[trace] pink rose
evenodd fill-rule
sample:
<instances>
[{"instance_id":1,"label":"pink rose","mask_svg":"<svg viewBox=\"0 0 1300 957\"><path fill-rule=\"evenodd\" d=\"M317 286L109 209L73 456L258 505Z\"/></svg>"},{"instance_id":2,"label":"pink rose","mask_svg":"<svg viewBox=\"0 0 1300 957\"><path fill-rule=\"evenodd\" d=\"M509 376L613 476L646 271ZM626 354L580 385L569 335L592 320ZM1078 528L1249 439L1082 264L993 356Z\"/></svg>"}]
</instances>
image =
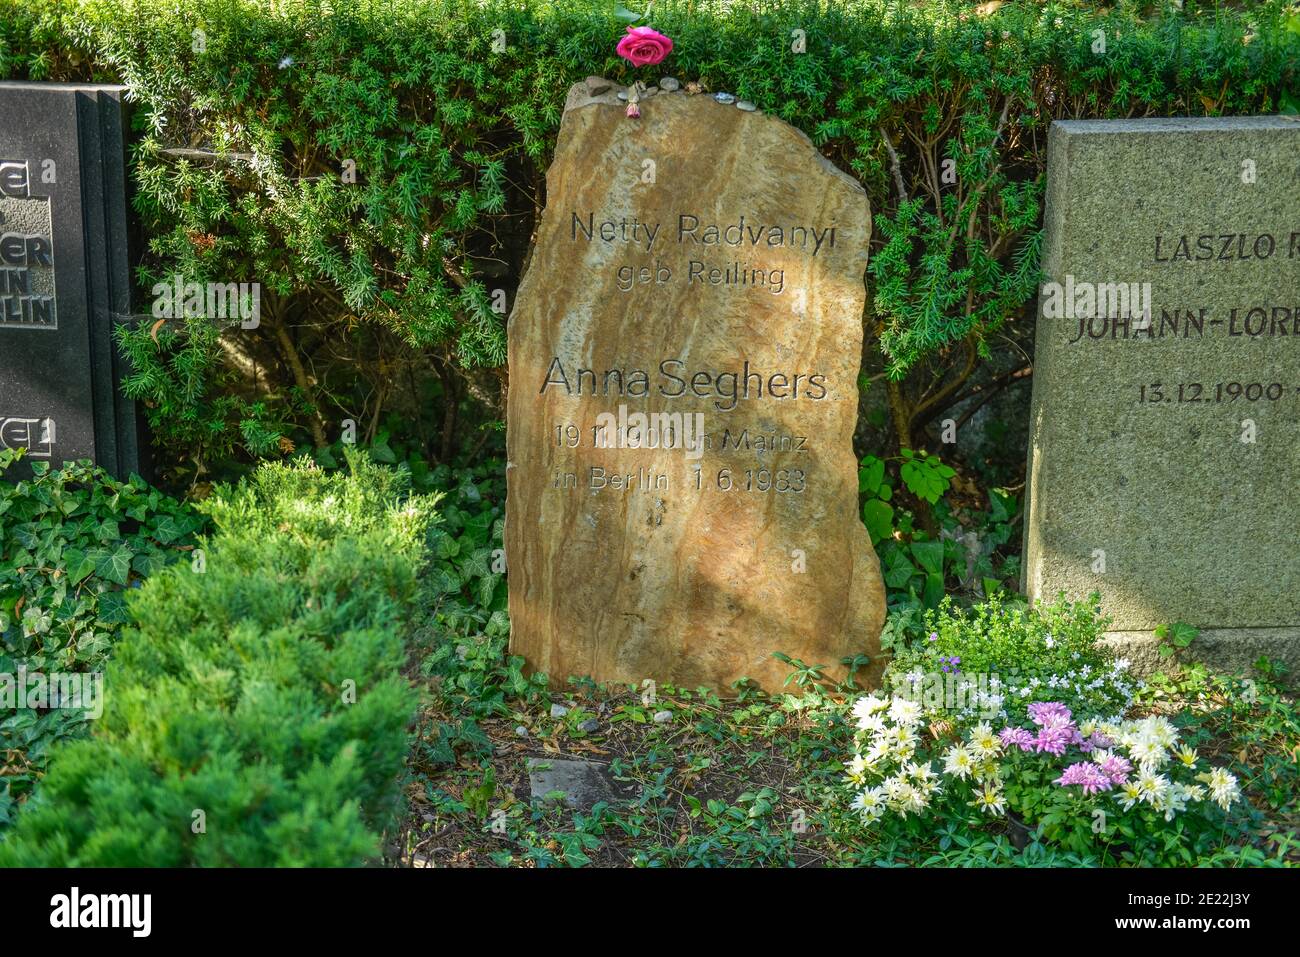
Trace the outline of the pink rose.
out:
<instances>
[{"instance_id":1,"label":"pink rose","mask_svg":"<svg viewBox=\"0 0 1300 957\"><path fill-rule=\"evenodd\" d=\"M673 42L667 37L648 27L627 27L627 34L619 42L616 48L617 54L626 59L635 67L660 63L672 50Z\"/></svg>"}]
</instances>

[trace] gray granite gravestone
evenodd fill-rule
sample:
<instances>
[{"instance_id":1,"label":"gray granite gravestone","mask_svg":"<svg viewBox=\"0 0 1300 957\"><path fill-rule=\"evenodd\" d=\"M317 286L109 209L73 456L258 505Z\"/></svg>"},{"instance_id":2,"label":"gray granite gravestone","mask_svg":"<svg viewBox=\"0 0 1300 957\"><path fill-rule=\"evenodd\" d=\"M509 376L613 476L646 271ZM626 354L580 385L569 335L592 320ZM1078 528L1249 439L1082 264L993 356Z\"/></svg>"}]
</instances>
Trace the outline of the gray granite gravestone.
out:
<instances>
[{"instance_id":1,"label":"gray granite gravestone","mask_svg":"<svg viewBox=\"0 0 1300 957\"><path fill-rule=\"evenodd\" d=\"M0 83L0 448L26 447L29 462L92 459L118 476L140 470L141 444L134 405L121 394L119 383L126 370L112 337L113 326L130 314L122 88L48 83Z\"/></svg>"},{"instance_id":2,"label":"gray granite gravestone","mask_svg":"<svg viewBox=\"0 0 1300 957\"><path fill-rule=\"evenodd\" d=\"M1300 664L1300 122L1278 117L1057 122L1050 129L1043 286L1036 339L1025 548L1025 589L1032 598L1084 598L1097 591L1117 642L1141 665L1155 662L1153 628L1182 620L1202 630L1200 655L1224 666L1243 667L1262 654Z\"/></svg>"}]
</instances>

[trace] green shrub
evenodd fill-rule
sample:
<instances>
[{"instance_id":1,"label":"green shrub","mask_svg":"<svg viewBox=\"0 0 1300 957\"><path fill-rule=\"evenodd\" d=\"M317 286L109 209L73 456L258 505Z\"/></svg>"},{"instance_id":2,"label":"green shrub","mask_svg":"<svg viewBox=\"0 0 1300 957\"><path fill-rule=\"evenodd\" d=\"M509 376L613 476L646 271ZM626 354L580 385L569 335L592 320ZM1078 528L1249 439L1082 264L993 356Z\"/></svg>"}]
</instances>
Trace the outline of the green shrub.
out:
<instances>
[{"instance_id":1,"label":"green shrub","mask_svg":"<svg viewBox=\"0 0 1300 957\"><path fill-rule=\"evenodd\" d=\"M1115 719L1125 713L1139 685L1128 673L1126 663L1097 643L1106 625L1091 604L1062 602L1032 607L995 595L970 609L957 608L950 598L919 618L906 611L909 628L896 617L888 631L894 655L887 668L886 689L909 696L920 693L929 681L934 687L951 684L959 694L935 708L950 717L979 715L987 719L1017 724L1025 721L1029 703L1060 701L1081 719ZM965 686L974 689L971 695L960 694Z\"/></svg>"},{"instance_id":2,"label":"green shrub","mask_svg":"<svg viewBox=\"0 0 1300 957\"><path fill-rule=\"evenodd\" d=\"M3 480L17 456L9 450L0 450L0 688L12 690L0 696L0 829L9 823L16 804L25 798L44 769L49 747L58 741L86 732L85 709L62 707L48 697L40 707L19 707L18 682L33 677L100 674L126 618L126 592L176 559L188 562L195 535L205 522L199 514L134 477L123 483L85 462L51 470L46 463L33 462L33 477L13 483Z\"/></svg>"},{"instance_id":3,"label":"green shrub","mask_svg":"<svg viewBox=\"0 0 1300 957\"><path fill-rule=\"evenodd\" d=\"M203 545L202 572L180 565L155 575L128 605L133 618L107 671L105 712L92 737L57 749L45 778L0 852L0 865L205 866L353 865L377 854L378 835L393 814L415 696L400 672L407 660L405 637L435 500L406 495L406 475L349 455L350 472L329 474L307 464L264 466L237 488L219 491L206 506L217 530Z\"/></svg>"},{"instance_id":4,"label":"green shrub","mask_svg":"<svg viewBox=\"0 0 1300 957\"><path fill-rule=\"evenodd\" d=\"M131 85L141 134L131 159L137 210L150 239L141 289L181 273L189 280L259 281L264 290L261 328L241 333L196 317L122 334L136 371L128 386L165 442L207 464L230 455L275 455L300 444L327 445L341 421L372 402L422 409L413 371L447 381L455 365L498 367L504 363L504 317L492 308L490 290L514 291L524 265L568 86L592 73L631 80L632 70L613 53L624 24L605 0L288 0L0 0L0 78L121 80ZM862 180L876 214L867 323L886 353L893 427L901 447L920 448L924 429L951 404L1002 335L1024 338L1038 270L1046 124L1055 118L1270 113L1298 108L1299 21L1287 1L1094 4L1072 0L1009 0L1005 3L781 0L656 0L652 24L676 41L664 71L740 95L806 131L833 162ZM807 49L796 51L793 30L802 30Z\"/></svg>"}]
</instances>

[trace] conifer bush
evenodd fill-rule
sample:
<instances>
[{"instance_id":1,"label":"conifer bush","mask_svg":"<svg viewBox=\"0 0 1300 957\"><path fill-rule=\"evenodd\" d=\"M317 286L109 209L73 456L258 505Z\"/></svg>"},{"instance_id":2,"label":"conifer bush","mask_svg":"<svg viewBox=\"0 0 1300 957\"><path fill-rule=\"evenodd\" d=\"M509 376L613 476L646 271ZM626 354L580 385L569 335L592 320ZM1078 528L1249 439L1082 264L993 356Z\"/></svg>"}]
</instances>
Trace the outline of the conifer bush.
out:
<instances>
[{"instance_id":1,"label":"conifer bush","mask_svg":"<svg viewBox=\"0 0 1300 957\"><path fill-rule=\"evenodd\" d=\"M216 525L199 566L175 565L156 575L131 597L132 619L106 671L104 713L91 738L66 744L52 754L49 771L0 850L0 866L337 866L361 863L377 854L380 835L394 811L416 696L401 671L406 663L406 629L421 559L435 518L433 496L408 496L405 475L350 454L347 472L326 473L309 464L266 464L241 486L219 491L205 507Z\"/></svg>"},{"instance_id":2,"label":"conifer bush","mask_svg":"<svg viewBox=\"0 0 1300 957\"><path fill-rule=\"evenodd\" d=\"M129 383L179 469L333 443L343 419L378 423L380 412L402 411L420 435L459 427L441 408L472 395L493 397L504 380L504 314L525 263L568 86L592 73L628 81L630 68L613 51L624 24L604 0L0 0L0 79L117 80L130 84L140 135L132 156L135 204L149 241L139 272L142 292L178 274L195 281L256 281L264 285L260 328L240 331L192 317L121 334L137 372ZM970 390L991 359L1018 363L1038 276L1047 125L1054 119L1295 112L1300 106L1300 18L1287 0L1092 3L1081 0L962 0L819 2L815 0L656 0L652 25L674 39L673 74L737 94L804 130L833 162L862 180L876 214L866 327L883 350L893 430L900 448L921 448L927 425Z\"/></svg>"}]
</instances>

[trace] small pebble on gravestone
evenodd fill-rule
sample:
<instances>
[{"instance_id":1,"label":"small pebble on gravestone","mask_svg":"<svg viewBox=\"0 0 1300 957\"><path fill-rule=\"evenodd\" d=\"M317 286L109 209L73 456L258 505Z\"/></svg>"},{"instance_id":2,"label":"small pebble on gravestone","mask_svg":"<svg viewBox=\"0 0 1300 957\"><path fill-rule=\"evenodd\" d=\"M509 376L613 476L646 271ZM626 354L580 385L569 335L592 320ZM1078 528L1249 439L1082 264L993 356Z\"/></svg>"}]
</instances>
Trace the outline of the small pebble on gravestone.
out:
<instances>
[{"instance_id":1,"label":"small pebble on gravestone","mask_svg":"<svg viewBox=\"0 0 1300 957\"><path fill-rule=\"evenodd\" d=\"M586 733L594 733L599 727L599 721L594 718L583 721L579 726L582 731Z\"/></svg>"},{"instance_id":2,"label":"small pebble on gravestone","mask_svg":"<svg viewBox=\"0 0 1300 957\"><path fill-rule=\"evenodd\" d=\"M656 723L665 723L670 721L672 717L672 712L667 710L657 712L653 716L653 721Z\"/></svg>"},{"instance_id":3,"label":"small pebble on gravestone","mask_svg":"<svg viewBox=\"0 0 1300 957\"><path fill-rule=\"evenodd\" d=\"M515 733L518 737L527 738L529 735L528 729L523 725L518 725L515 729Z\"/></svg>"},{"instance_id":4,"label":"small pebble on gravestone","mask_svg":"<svg viewBox=\"0 0 1300 957\"><path fill-rule=\"evenodd\" d=\"M678 80L671 77L665 77L660 80L658 85L664 92L672 92L680 89L680 84Z\"/></svg>"},{"instance_id":5,"label":"small pebble on gravestone","mask_svg":"<svg viewBox=\"0 0 1300 957\"><path fill-rule=\"evenodd\" d=\"M738 109L748 112L752 112L757 109L755 104L749 101L741 100L736 103Z\"/></svg>"},{"instance_id":6,"label":"small pebble on gravestone","mask_svg":"<svg viewBox=\"0 0 1300 957\"><path fill-rule=\"evenodd\" d=\"M563 718L568 713L569 709L563 705L557 704L552 704L550 711L550 716L556 719Z\"/></svg>"},{"instance_id":7,"label":"small pebble on gravestone","mask_svg":"<svg viewBox=\"0 0 1300 957\"><path fill-rule=\"evenodd\" d=\"M726 105L732 104L737 100L732 94L725 92L719 92L714 95L714 99L719 103Z\"/></svg>"}]
</instances>

